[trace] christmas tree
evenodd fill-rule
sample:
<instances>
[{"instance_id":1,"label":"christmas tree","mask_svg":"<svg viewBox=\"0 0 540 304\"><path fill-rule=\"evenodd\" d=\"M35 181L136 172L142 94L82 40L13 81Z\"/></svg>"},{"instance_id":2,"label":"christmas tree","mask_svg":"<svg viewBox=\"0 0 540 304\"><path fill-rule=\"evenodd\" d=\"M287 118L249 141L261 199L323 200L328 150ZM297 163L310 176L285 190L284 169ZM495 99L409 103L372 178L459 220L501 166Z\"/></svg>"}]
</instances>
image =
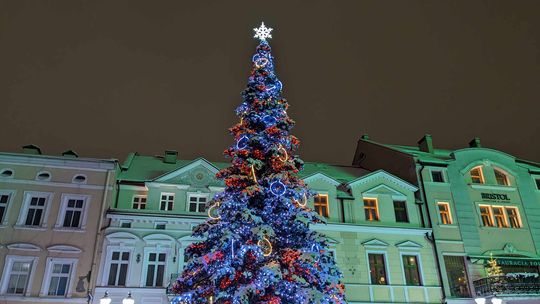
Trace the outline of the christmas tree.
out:
<instances>
[{"instance_id":1,"label":"christmas tree","mask_svg":"<svg viewBox=\"0 0 540 304\"><path fill-rule=\"evenodd\" d=\"M226 187L224 191L216 195L210 203L208 211L209 219L195 228L193 235L204 240L190 245L185 251L188 261L182 273L173 286L173 291L178 294L172 303L209 303L216 304L265 303L269 304L330 303L345 303L343 286L340 281L341 275L328 248L327 237L311 229L310 224L323 223L324 219L305 206L312 194L297 174L304 164L294 153L299 145L298 139L289 133L294 124L287 114L288 103L281 96L282 84L275 75L273 58L267 38L271 38L271 28L265 28L264 23L254 31L260 42L252 59L253 65L247 87L242 93L243 103L235 110L241 121L230 129L236 141L225 153L231 160L231 166L220 171L217 176L224 180Z\"/></svg>"},{"instance_id":2,"label":"christmas tree","mask_svg":"<svg viewBox=\"0 0 540 304\"><path fill-rule=\"evenodd\" d=\"M496 259L494 259L492 254L490 254L490 259L488 262L488 267L486 267L486 271L488 275L488 277L494 277L501 276L503 273L501 268L498 264Z\"/></svg>"}]
</instances>

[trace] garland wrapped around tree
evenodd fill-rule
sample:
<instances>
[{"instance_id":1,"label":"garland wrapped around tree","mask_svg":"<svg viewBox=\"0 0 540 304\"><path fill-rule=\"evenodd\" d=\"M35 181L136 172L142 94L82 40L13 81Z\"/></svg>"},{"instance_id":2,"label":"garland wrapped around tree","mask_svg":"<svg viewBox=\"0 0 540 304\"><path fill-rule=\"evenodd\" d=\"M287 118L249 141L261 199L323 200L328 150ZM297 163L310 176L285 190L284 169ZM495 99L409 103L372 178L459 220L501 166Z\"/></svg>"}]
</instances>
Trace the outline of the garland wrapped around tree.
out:
<instances>
[{"instance_id":1,"label":"garland wrapped around tree","mask_svg":"<svg viewBox=\"0 0 540 304\"><path fill-rule=\"evenodd\" d=\"M231 166L220 171L217 176L225 181L226 188L209 202L209 219L195 228L193 236L205 240L191 244L186 248L187 264L171 290L179 295L173 299L173 303L201 303L224 304L264 303L268 304L335 303L345 303L344 288L340 280L341 274L328 247L328 240L324 235L309 228L310 224L325 223L324 219L305 206L312 194L297 174L303 167L303 161L294 153L299 144L298 139L289 133L294 124L286 112L288 105L281 95L282 85L275 74L273 56L266 38L271 38L271 28L265 28L264 23L255 30L260 42L252 59L253 66L247 87L242 93L243 101L236 111L241 121L230 129L236 142L224 153L231 158Z\"/></svg>"}]
</instances>

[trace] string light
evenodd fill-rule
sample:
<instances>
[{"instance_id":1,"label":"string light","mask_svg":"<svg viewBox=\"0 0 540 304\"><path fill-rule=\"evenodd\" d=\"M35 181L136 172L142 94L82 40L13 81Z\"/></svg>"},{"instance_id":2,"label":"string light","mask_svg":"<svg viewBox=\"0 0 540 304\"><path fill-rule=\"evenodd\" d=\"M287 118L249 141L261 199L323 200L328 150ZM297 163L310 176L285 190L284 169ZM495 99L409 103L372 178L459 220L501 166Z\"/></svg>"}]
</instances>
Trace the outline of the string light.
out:
<instances>
[{"instance_id":1,"label":"string light","mask_svg":"<svg viewBox=\"0 0 540 304\"><path fill-rule=\"evenodd\" d=\"M280 143L278 150L279 153L280 151L282 155L278 157L280 161L282 161L284 164L288 159L288 154L286 149Z\"/></svg>"},{"instance_id":2,"label":"string light","mask_svg":"<svg viewBox=\"0 0 540 304\"><path fill-rule=\"evenodd\" d=\"M219 220L221 217L216 213L218 215L214 215L211 213L215 210L213 209L219 208L220 204L219 200L218 202L215 203L208 208L208 213L207 211L209 218L216 220ZM216 211L217 213L217 210Z\"/></svg>"},{"instance_id":3,"label":"string light","mask_svg":"<svg viewBox=\"0 0 540 304\"><path fill-rule=\"evenodd\" d=\"M251 168L252 177L255 183L258 183L257 178L255 172L254 166L252 163Z\"/></svg>"},{"instance_id":4,"label":"string light","mask_svg":"<svg viewBox=\"0 0 540 304\"><path fill-rule=\"evenodd\" d=\"M261 249L263 253L264 256L268 256L271 255L272 251L273 250L272 245L268 239L264 235L263 239L258 241L258 246L262 248Z\"/></svg>"}]
</instances>

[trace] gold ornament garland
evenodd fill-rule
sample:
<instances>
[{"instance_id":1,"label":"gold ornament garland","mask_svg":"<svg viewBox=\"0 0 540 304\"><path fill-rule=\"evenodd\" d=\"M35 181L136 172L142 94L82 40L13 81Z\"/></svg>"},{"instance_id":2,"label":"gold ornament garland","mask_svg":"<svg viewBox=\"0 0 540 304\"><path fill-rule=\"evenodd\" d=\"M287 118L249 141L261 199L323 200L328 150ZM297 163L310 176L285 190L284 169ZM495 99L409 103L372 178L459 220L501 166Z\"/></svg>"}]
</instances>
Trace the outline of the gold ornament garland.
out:
<instances>
[{"instance_id":1,"label":"gold ornament garland","mask_svg":"<svg viewBox=\"0 0 540 304\"><path fill-rule=\"evenodd\" d=\"M208 208L208 211L207 211L209 218L216 220L219 220L221 217L218 215L214 216L213 214L212 216L212 211L220 206L220 202L218 201Z\"/></svg>"},{"instance_id":2,"label":"gold ornament garland","mask_svg":"<svg viewBox=\"0 0 540 304\"><path fill-rule=\"evenodd\" d=\"M272 252L272 245L265 235L262 240L259 240L257 244L261 249L263 253L264 256L269 256Z\"/></svg>"},{"instance_id":3,"label":"gold ornament garland","mask_svg":"<svg viewBox=\"0 0 540 304\"><path fill-rule=\"evenodd\" d=\"M281 151L283 155L278 157L279 160L285 163L288 159L288 154L285 148L280 144L278 150L279 153Z\"/></svg>"}]
</instances>

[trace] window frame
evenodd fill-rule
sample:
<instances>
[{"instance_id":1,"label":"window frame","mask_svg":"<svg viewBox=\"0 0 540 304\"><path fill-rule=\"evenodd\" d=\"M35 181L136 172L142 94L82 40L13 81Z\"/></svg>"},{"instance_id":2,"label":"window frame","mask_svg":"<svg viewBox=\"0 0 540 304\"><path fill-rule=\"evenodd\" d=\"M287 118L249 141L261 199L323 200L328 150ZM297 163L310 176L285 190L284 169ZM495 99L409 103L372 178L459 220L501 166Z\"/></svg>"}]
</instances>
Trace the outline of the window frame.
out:
<instances>
[{"instance_id":1,"label":"window frame","mask_svg":"<svg viewBox=\"0 0 540 304\"><path fill-rule=\"evenodd\" d=\"M408 212L407 201L403 199L393 199L393 206L395 218L396 223L410 223L410 220ZM405 215L405 221L398 221L396 210L396 203L403 203L403 207Z\"/></svg>"},{"instance_id":2,"label":"window frame","mask_svg":"<svg viewBox=\"0 0 540 304\"><path fill-rule=\"evenodd\" d=\"M366 258L367 272L368 282L370 285L379 286L389 286L391 285L391 281L388 262L387 253L386 251L374 250L366 250ZM371 267L369 257L370 253L371 254L383 255L384 268L385 272L385 276L386 284L377 284L372 282L371 277Z\"/></svg>"},{"instance_id":3,"label":"window frame","mask_svg":"<svg viewBox=\"0 0 540 304\"><path fill-rule=\"evenodd\" d=\"M424 275L423 273L421 256L419 252L412 252L406 251L408 252L400 252L400 261L403 274L403 282L405 286L409 286L420 287L425 285ZM407 281L407 277L405 271L405 265L403 259L404 256L414 256L416 257L417 269L420 282L420 284L418 285L408 285Z\"/></svg>"},{"instance_id":4,"label":"window frame","mask_svg":"<svg viewBox=\"0 0 540 304\"><path fill-rule=\"evenodd\" d=\"M15 172L16 171L11 168L2 168L0 171L0 179L10 179L14 178ZM2 175L7 171L11 171L11 175L7 176Z\"/></svg>"},{"instance_id":5,"label":"window frame","mask_svg":"<svg viewBox=\"0 0 540 304\"><path fill-rule=\"evenodd\" d=\"M43 182L47 181L51 181L52 177L52 175L50 171L40 171L36 174L35 179L36 181L40 181ZM43 178L39 177L43 174L47 174L49 176L45 178Z\"/></svg>"},{"instance_id":6,"label":"window frame","mask_svg":"<svg viewBox=\"0 0 540 304\"><path fill-rule=\"evenodd\" d=\"M67 230L84 231L86 228L88 214L89 210L89 206L91 201L91 196L89 195L72 194L66 193L67 194L62 194L61 199L61 203L60 208L58 214L57 221L55 225L55 229L62 230ZM69 200L83 200L83 206L81 212L81 216L79 220L79 227L64 227L63 225L66 215L67 209L72 207L68 207Z\"/></svg>"},{"instance_id":7,"label":"window frame","mask_svg":"<svg viewBox=\"0 0 540 304\"><path fill-rule=\"evenodd\" d=\"M444 172L442 169L430 169L431 177L431 181L435 183L446 183L446 180ZM434 177L434 173L440 173L441 181L436 181Z\"/></svg>"},{"instance_id":8,"label":"window frame","mask_svg":"<svg viewBox=\"0 0 540 304\"><path fill-rule=\"evenodd\" d=\"M313 204L314 208L313 210L318 214L323 217L328 218L330 217L329 201L329 197L328 193L317 193L313 198ZM325 204L317 203L315 201L315 197L324 197L326 198L326 202ZM326 215L322 214L317 209L317 207L325 207L326 209Z\"/></svg>"},{"instance_id":9,"label":"window frame","mask_svg":"<svg viewBox=\"0 0 540 304\"><path fill-rule=\"evenodd\" d=\"M7 190L3 189L1 190L0 191L0 196L7 195L8 197L6 204L5 202L4 211L2 217L0 217L0 226L6 225L8 224L9 216L9 212L13 203L12 204L15 194L16 196L16 190Z\"/></svg>"},{"instance_id":10,"label":"window frame","mask_svg":"<svg viewBox=\"0 0 540 304\"><path fill-rule=\"evenodd\" d=\"M39 296L43 296L57 298L68 298L72 297L74 283L76 278L77 270L78 259L74 258L47 258L46 269L45 267L44 278ZM54 264L70 264L70 271L66 285L66 294L62 296L63 295L49 295L48 292L52 278L52 274Z\"/></svg>"},{"instance_id":11,"label":"window frame","mask_svg":"<svg viewBox=\"0 0 540 304\"><path fill-rule=\"evenodd\" d=\"M7 291L10 275L11 277L11 270L14 262L31 262L32 264L30 270L28 274L28 279L26 285L25 291L22 296L29 297L32 289L33 281L33 275L36 270L36 268L40 257L32 256L6 255L5 260L2 276L0 280L0 295L19 295L21 294L8 294Z\"/></svg>"},{"instance_id":12,"label":"window frame","mask_svg":"<svg viewBox=\"0 0 540 304\"><path fill-rule=\"evenodd\" d=\"M197 213L201 214L206 212L207 210L206 205L208 204L210 196L209 193L187 193L186 209L188 209L185 211L192 213ZM192 197L197 198L197 200L198 201L194 202L196 205L196 211L191 211L191 199ZM202 211L198 211L201 204L199 201L200 198L205 198L204 210Z\"/></svg>"},{"instance_id":13,"label":"window frame","mask_svg":"<svg viewBox=\"0 0 540 304\"><path fill-rule=\"evenodd\" d=\"M506 212L506 208L504 206L496 205L491 205L491 212L492 214L494 227L499 228L509 228L507 216ZM502 215L503 222L503 226L499 226L498 224L497 217L495 214L495 209L502 210L502 213L499 215Z\"/></svg>"},{"instance_id":14,"label":"window frame","mask_svg":"<svg viewBox=\"0 0 540 304\"><path fill-rule=\"evenodd\" d=\"M437 201L436 205L437 207L437 212L439 220L439 225L444 225L444 226L448 225L452 225L454 224L454 220L452 214L451 207L449 202L441 201ZM444 223L442 214L440 208L441 205L445 205L446 206L445 210L448 216L449 221L448 223Z\"/></svg>"},{"instance_id":15,"label":"window frame","mask_svg":"<svg viewBox=\"0 0 540 304\"><path fill-rule=\"evenodd\" d=\"M493 219L493 214L490 205L482 204L478 204L478 209L480 217L480 222L482 225L482 227L486 227L493 228L495 227ZM487 214L489 222L490 225L485 225L484 218L485 214L482 214L482 208L487 208L488 214Z\"/></svg>"},{"instance_id":16,"label":"window frame","mask_svg":"<svg viewBox=\"0 0 540 304\"><path fill-rule=\"evenodd\" d=\"M171 211L174 209L175 193L169 192L161 192L160 194L159 207L159 211ZM162 205L165 201L165 209L162 209ZM163 196L167 196L167 197L164 201ZM169 208L169 203L170 205L171 208ZM171 198L170 198L172 195L172 201Z\"/></svg>"},{"instance_id":17,"label":"window frame","mask_svg":"<svg viewBox=\"0 0 540 304\"><path fill-rule=\"evenodd\" d=\"M131 209L134 210L146 210L146 208L148 204L148 195L144 194L134 194L131 201ZM144 203L140 201L143 197L145 199L144 204L145 208L140 208L143 204ZM135 200L136 198L139 199L139 202L136 203ZM137 204L139 208L135 208L134 205ZM160 205L161 203L161 199L160 200ZM161 198L161 196L159 197Z\"/></svg>"},{"instance_id":18,"label":"window frame","mask_svg":"<svg viewBox=\"0 0 540 304\"><path fill-rule=\"evenodd\" d=\"M519 210L520 209L516 206L505 206L504 209L505 216L507 217L507 221L508 225L507 228L514 229L519 229L523 228L523 224ZM518 224L519 227L513 227L510 220L510 216L508 214L508 209L516 210L515 211L516 217Z\"/></svg>"},{"instance_id":19,"label":"window frame","mask_svg":"<svg viewBox=\"0 0 540 304\"><path fill-rule=\"evenodd\" d=\"M129 280L131 275L131 271L133 266L133 258L134 249L133 247L119 246L111 246L107 246L107 251L103 265L103 268L101 280L101 286L114 287L121 288L129 286L131 282ZM112 256L114 252L129 252L129 256L127 264L126 279L125 285L108 285L108 280L111 270Z\"/></svg>"},{"instance_id":20,"label":"window frame","mask_svg":"<svg viewBox=\"0 0 540 304\"><path fill-rule=\"evenodd\" d=\"M372 222L378 222L380 221L380 217L378 205L378 200L377 198L369 197L363 197L363 205L364 215L365 221ZM370 210L374 209L375 211L376 218L374 219L368 219L368 218L366 213L368 209ZM374 208L371 208L374 206L369 206L369 208L367 208L366 203L366 201L375 201Z\"/></svg>"},{"instance_id":21,"label":"window frame","mask_svg":"<svg viewBox=\"0 0 540 304\"><path fill-rule=\"evenodd\" d=\"M509 174L505 171L497 167L493 167L493 171L497 185L502 186L508 186L512 185L510 183ZM502 183L503 184L499 183L499 179L497 177L497 173L499 173L504 178L504 182Z\"/></svg>"},{"instance_id":22,"label":"window frame","mask_svg":"<svg viewBox=\"0 0 540 304\"><path fill-rule=\"evenodd\" d=\"M485 184L485 178L483 172L483 166L481 165L473 167L469 170L469 174L471 179L471 182L474 184ZM480 182L475 182L473 176L472 171L475 171L473 170L478 170L479 174L478 177L480 180Z\"/></svg>"},{"instance_id":23,"label":"window frame","mask_svg":"<svg viewBox=\"0 0 540 304\"><path fill-rule=\"evenodd\" d=\"M19 213L19 216L16 223L17 228L30 229L42 229L47 227L50 208L51 203L53 199L54 195L52 192L27 191L25 191L23 195L23 203ZM32 197L39 197L37 198L43 197L46 199L45 202L44 210L42 214L41 224L37 226L25 226L27 215L30 205Z\"/></svg>"},{"instance_id":24,"label":"window frame","mask_svg":"<svg viewBox=\"0 0 540 304\"><path fill-rule=\"evenodd\" d=\"M140 280L140 286L144 288L156 288L165 287L167 283L168 275L167 277L168 271L168 264L170 254L170 250L168 248L152 247L145 247L144 252L142 270ZM148 267L150 264L149 258L151 253L157 254L156 259L158 259L159 254L165 254L165 260L162 265L164 265L163 280L162 285L154 286L146 286L146 281L148 273ZM154 274L154 282L157 278L157 267ZM153 265L160 265L158 261Z\"/></svg>"}]
</instances>

